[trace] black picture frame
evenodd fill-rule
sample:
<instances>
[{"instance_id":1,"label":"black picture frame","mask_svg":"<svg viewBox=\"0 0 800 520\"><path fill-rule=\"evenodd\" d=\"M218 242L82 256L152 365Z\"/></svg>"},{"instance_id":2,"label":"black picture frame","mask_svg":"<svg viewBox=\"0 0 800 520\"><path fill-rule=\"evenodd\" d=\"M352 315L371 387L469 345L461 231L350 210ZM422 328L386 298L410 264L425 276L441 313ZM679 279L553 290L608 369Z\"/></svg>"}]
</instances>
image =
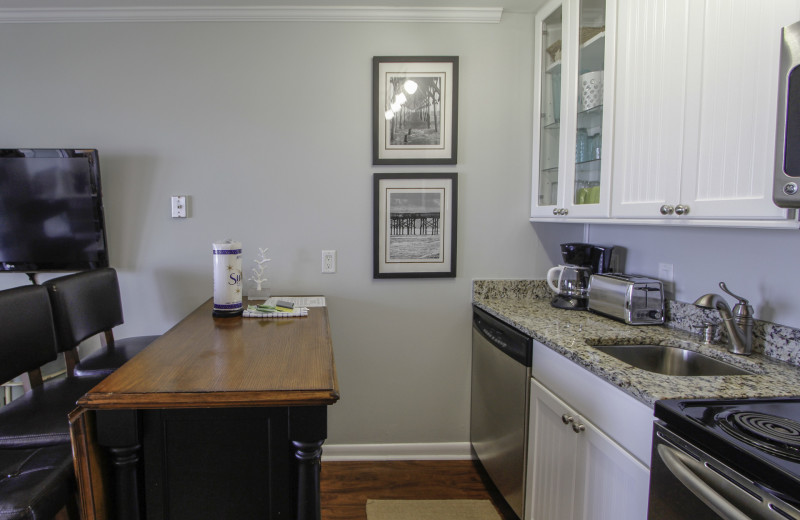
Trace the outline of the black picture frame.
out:
<instances>
[{"instance_id":1,"label":"black picture frame","mask_svg":"<svg viewBox=\"0 0 800 520\"><path fill-rule=\"evenodd\" d=\"M373 165L424 165L457 163L458 123L458 80L459 58L455 56L375 56L373 60Z\"/></svg>"},{"instance_id":2,"label":"black picture frame","mask_svg":"<svg viewBox=\"0 0 800 520\"><path fill-rule=\"evenodd\" d=\"M456 173L374 173L373 181L373 278L452 278L456 277L458 179Z\"/></svg>"}]
</instances>

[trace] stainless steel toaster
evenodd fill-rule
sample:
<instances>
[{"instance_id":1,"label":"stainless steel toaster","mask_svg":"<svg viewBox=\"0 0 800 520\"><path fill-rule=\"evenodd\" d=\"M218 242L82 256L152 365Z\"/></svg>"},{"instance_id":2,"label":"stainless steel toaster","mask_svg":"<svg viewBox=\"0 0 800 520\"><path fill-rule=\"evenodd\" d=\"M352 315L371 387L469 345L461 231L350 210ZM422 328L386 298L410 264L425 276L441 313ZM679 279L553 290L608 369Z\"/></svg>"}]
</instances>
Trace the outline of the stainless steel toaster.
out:
<instances>
[{"instance_id":1,"label":"stainless steel toaster","mask_svg":"<svg viewBox=\"0 0 800 520\"><path fill-rule=\"evenodd\" d=\"M590 279L588 293L588 309L632 325L660 324L664 323L664 295L662 282L645 276L621 274L593 274Z\"/></svg>"}]
</instances>

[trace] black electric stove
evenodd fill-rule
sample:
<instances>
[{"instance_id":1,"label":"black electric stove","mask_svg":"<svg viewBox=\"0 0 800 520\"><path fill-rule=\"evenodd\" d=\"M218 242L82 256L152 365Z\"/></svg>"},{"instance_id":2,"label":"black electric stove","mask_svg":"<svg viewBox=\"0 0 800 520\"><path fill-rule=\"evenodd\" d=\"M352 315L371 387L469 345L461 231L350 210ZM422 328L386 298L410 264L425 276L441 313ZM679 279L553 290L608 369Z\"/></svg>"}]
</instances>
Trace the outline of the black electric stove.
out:
<instances>
[{"instance_id":1,"label":"black electric stove","mask_svg":"<svg viewBox=\"0 0 800 520\"><path fill-rule=\"evenodd\" d=\"M728 504L744 503L745 518L800 518L800 397L784 398L721 400L673 400L657 401L654 414L662 422L657 424L654 439L653 464L665 462L675 476L711 509L721 507L715 501L720 497ZM674 470L677 458L666 453L672 450L658 449L657 444L664 443L680 451L678 444L685 442L690 448L687 452L691 458L682 457L690 471ZM729 489L722 489L713 482L721 476L724 485L726 480L733 484L732 489L741 489L748 498L734 497ZM704 489L708 483L712 489L710 499L697 492L693 480L697 480ZM764 514L748 510L747 502L751 499L764 505ZM651 504L653 500L654 473L651 477ZM718 517L727 518L726 513L717 510ZM711 470L708 477L703 475L704 468Z\"/></svg>"}]
</instances>

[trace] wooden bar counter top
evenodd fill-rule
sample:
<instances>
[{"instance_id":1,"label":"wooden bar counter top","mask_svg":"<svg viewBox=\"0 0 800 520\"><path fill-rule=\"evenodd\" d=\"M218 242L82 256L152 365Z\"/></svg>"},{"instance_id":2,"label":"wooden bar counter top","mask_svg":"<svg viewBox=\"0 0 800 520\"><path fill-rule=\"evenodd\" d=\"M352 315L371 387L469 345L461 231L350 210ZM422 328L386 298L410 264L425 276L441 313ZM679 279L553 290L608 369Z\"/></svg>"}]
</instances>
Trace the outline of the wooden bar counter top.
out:
<instances>
[{"instance_id":1,"label":"wooden bar counter top","mask_svg":"<svg viewBox=\"0 0 800 520\"><path fill-rule=\"evenodd\" d=\"M88 409L119 409L315 405L331 405L339 399L339 393L326 307L310 308L308 317L294 318L212 318L213 301L209 299L142 352L109 376L79 401L79 405Z\"/></svg>"},{"instance_id":2,"label":"wooden bar counter top","mask_svg":"<svg viewBox=\"0 0 800 520\"><path fill-rule=\"evenodd\" d=\"M322 446L327 436L327 408L340 399L326 306L311 308L307 317L277 318L213 318L211 298L81 398L70 419L82 518L88 520L197 520L229 518L320 520L319 469Z\"/></svg>"}]
</instances>

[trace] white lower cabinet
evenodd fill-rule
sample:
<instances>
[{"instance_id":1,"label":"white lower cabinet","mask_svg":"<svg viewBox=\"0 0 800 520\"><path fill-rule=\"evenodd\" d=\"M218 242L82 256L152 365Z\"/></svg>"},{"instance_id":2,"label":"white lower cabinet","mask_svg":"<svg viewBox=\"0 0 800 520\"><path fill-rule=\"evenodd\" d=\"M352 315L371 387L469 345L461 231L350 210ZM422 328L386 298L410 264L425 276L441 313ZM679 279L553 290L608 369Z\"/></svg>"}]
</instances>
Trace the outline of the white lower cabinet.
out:
<instances>
[{"instance_id":1,"label":"white lower cabinet","mask_svg":"<svg viewBox=\"0 0 800 520\"><path fill-rule=\"evenodd\" d=\"M535 343L533 364L545 376L541 379L553 378L567 389L566 396L559 395L536 379L536 368L531 383L526 510L526 520L644 520L647 515L649 483L649 449L652 426L652 411L620 390L544 346ZM629 446L622 445L626 441L610 437L617 430L636 433L639 437ZM576 405L566 401L574 391L578 396ZM612 425L604 432L597 423ZM592 400L602 401L602 406L592 406ZM615 413L627 418L629 425L622 421Z\"/></svg>"},{"instance_id":2,"label":"white lower cabinet","mask_svg":"<svg viewBox=\"0 0 800 520\"><path fill-rule=\"evenodd\" d=\"M591 423L533 379L531 394L531 422L529 452L530 511L529 520L567 520L571 519L596 520L643 520L647 514L649 479L649 469Z\"/></svg>"}]
</instances>

